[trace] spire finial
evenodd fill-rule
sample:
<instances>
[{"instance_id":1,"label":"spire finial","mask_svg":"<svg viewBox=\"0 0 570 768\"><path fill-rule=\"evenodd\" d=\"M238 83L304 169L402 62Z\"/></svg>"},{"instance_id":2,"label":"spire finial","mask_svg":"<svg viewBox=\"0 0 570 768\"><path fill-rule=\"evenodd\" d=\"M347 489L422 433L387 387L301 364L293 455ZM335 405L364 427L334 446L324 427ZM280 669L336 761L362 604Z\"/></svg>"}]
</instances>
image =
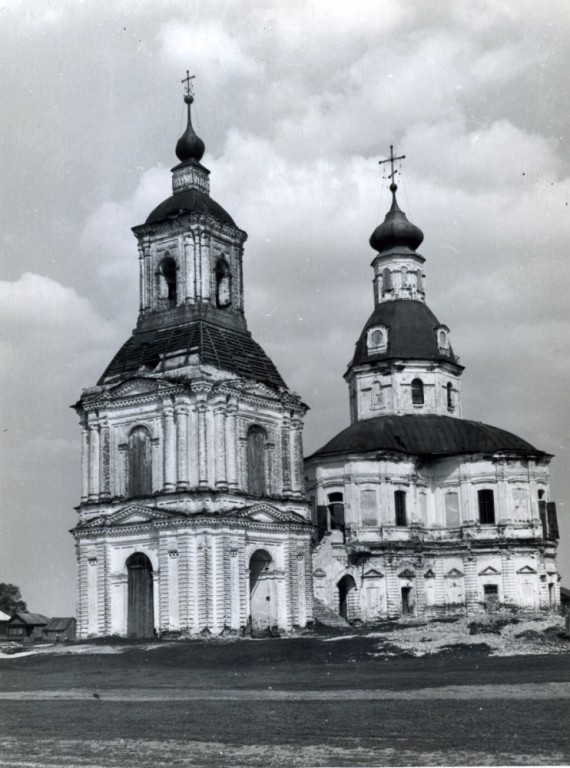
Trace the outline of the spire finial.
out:
<instances>
[{"instance_id":1,"label":"spire finial","mask_svg":"<svg viewBox=\"0 0 570 768\"><path fill-rule=\"evenodd\" d=\"M395 182L395 175L398 171L395 170L394 165L395 161L402 160L407 156L403 155L396 157L394 155L394 150L393 145L390 145L390 157L384 160L379 161L379 165L381 165L389 162L391 166L391 173L386 177L391 179L390 190L394 196L397 189L397 186Z\"/></svg>"},{"instance_id":2,"label":"spire finial","mask_svg":"<svg viewBox=\"0 0 570 768\"><path fill-rule=\"evenodd\" d=\"M188 69L185 77L181 82L185 87L184 101L187 105L187 126L185 132L179 140L176 146L176 155L182 162L189 161L194 161L199 162L204 154L205 148L204 143L195 133L192 125L191 116L191 106L194 100L192 80L195 78L195 75L190 76Z\"/></svg>"},{"instance_id":3,"label":"spire finial","mask_svg":"<svg viewBox=\"0 0 570 768\"><path fill-rule=\"evenodd\" d=\"M186 72L186 77L180 82L185 85L185 95L184 99L186 103L192 103L194 94L193 93L193 85L192 81L196 76L194 75L190 76L188 69Z\"/></svg>"}]
</instances>

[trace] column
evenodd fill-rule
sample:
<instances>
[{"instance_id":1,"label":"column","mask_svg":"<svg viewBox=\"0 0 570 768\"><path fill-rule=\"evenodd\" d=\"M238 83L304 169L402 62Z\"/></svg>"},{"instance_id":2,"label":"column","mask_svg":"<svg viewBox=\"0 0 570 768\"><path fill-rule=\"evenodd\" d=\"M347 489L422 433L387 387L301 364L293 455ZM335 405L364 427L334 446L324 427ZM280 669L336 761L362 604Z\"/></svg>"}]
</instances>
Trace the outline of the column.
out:
<instances>
[{"instance_id":1,"label":"column","mask_svg":"<svg viewBox=\"0 0 570 768\"><path fill-rule=\"evenodd\" d=\"M292 421L291 448L291 485L293 493L303 493L304 487L304 469L303 458L302 435L302 422L299 418Z\"/></svg>"},{"instance_id":2,"label":"column","mask_svg":"<svg viewBox=\"0 0 570 768\"><path fill-rule=\"evenodd\" d=\"M203 488L208 487L207 462L207 450L206 427L206 412L207 406L205 400L201 400L197 402L198 428L198 445L199 453L198 457L199 469L199 486Z\"/></svg>"},{"instance_id":3,"label":"column","mask_svg":"<svg viewBox=\"0 0 570 768\"><path fill-rule=\"evenodd\" d=\"M154 277L152 269L152 263L150 250L148 247L144 257L145 267L145 308L151 308L153 304L153 299Z\"/></svg>"},{"instance_id":4,"label":"column","mask_svg":"<svg viewBox=\"0 0 570 768\"><path fill-rule=\"evenodd\" d=\"M200 236L200 250L201 272L201 295L203 300L210 300L210 282L211 278L210 261L210 242L209 233L203 231Z\"/></svg>"},{"instance_id":5,"label":"column","mask_svg":"<svg viewBox=\"0 0 570 768\"><path fill-rule=\"evenodd\" d=\"M290 446L291 442L290 437L290 419L286 416L283 417L281 432L281 448L282 470L282 492L285 496L291 492L291 453Z\"/></svg>"},{"instance_id":6,"label":"column","mask_svg":"<svg viewBox=\"0 0 570 768\"><path fill-rule=\"evenodd\" d=\"M401 602L400 581L397 574L396 564L392 555L385 558L386 582L387 610L388 618L397 618L401 613Z\"/></svg>"},{"instance_id":7,"label":"column","mask_svg":"<svg viewBox=\"0 0 570 768\"><path fill-rule=\"evenodd\" d=\"M228 485L230 489L236 489L239 487L238 476L238 447L236 437L236 424L237 404L231 401L226 408L226 418L225 422L226 434L225 438L226 454L226 473Z\"/></svg>"},{"instance_id":8,"label":"column","mask_svg":"<svg viewBox=\"0 0 570 768\"><path fill-rule=\"evenodd\" d=\"M125 497L128 495L128 482L127 478L128 474L128 444L124 443L118 446L118 458L119 458L116 482L117 486L116 491L118 496Z\"/></svg>"},{"instance_id":9,"label":"column","mask_svg":"<svg viewBox=\"0 0 570 768\"><path fill-rule=\"evenodd\" d=\"M178 570L179 560L179 553L176 542L169 542L167 555L168 571L168 629L176 631L180 629L180 610L179 587L179 574Z\"/></svg>"},{"instance_id":10,"label":"column","mask_svg":"<svg viewBox=\"0 0 570 768\"><path fill-rule=\"evenodd\" d=\"M163 404L163 432L164 436L163 453L164 475L164 491L173 491L175 488L175 473L176 451L175 437L174 414L174 410L171 401L165 401Z\"/></svg>"},{"instance_id":11,"label":"column","mask_svg":"<svg viewBox=\"0 0 570 768\"><path fill-rule=\"evenodd\" d=\"M305 565L305 553L301 550L297 550L297 602L296 621L293 622L302 628L306 623L306 596Z\"/></svg>"},{"instance_id":12,"label":"column","mask_svg":"<svg viewBox=\"0 0 570 768\"><path fill-rule=\"evenodd\" d=\"M100 491L102 498L109 499L111 495L110 470L110 432L109 425L106 419L102 421L100 428Z\"/></svg>"},{"instance_id":13,"label":"column","mask_svg":"<svg viewBox=\"0 0 570 768\"><path fill-rule=\"evenodd\" d=\"M97 501L99 493L99 464L100 460L99 453L99 428L98 423L94 421L90 421L89 426L89 476L88 501Z\"/></svg>"},{"instance_id":14,"label":"column","mask_svg":"<svg viewBox=\"0 0 570 768\"><path fill-rule=\"evenodd\" d=\"M86 502L89 494L89 432L84 419L82 419L81 451L81 465L82 471L81 494L81 502Z\"/></svg>"},{"instance_id":15,"label":"column","mask_svg":"<svg viewBox=\"0 0 570 768\"><path fill-rule=\"evenodd\" d=\"M239 550L237 544L233 543L230 546L230 584L231 606L231 628L235 630L240 630L240 619L241 613L239 581Z\"/></svg>"},{"instance_id":16,"label":"column","mask_svg":"<svg viewBox=\"0 0 570 768\"><path fill-rule=\"evenodd\" d=\"M214 427L215 459L216 487L221 488L227 488L226 465L226 445L225 422L226 418L225 411L225 403L216 403L214 407Z\"/></svg>"},{"instance_id":17,"label":"column","mask_svg":"<svg viewBox=\"0 0 570 768\"><path fill-rule=\"evenodd\" d=\"M176 403L175 407L177 446L177 479L176 490L184 490L188 488L188 408L188 404L184 400Z\"/></svg>"},{"instance_id":18,"label":"column","mask_svg":"<svg viewBox=\"0 0 570 768\"><path fill-rule=\"evenodd\" d=\"M186 272L186 289L185 296L193 304L195 300L195 251L194 240L190 235L186 235L184 239L184 257Z\"/></svg>"},{"instance_id":19,"label":"column","mask_svg":"<svg viewBox=\"0 0 570 768\"><path fill-rule=\"evenodd\" d=\"M146 309L145 300L145 274L144 251L140 243L138 247L139 271L139 311Z\"/></svg>"}]
</instances>

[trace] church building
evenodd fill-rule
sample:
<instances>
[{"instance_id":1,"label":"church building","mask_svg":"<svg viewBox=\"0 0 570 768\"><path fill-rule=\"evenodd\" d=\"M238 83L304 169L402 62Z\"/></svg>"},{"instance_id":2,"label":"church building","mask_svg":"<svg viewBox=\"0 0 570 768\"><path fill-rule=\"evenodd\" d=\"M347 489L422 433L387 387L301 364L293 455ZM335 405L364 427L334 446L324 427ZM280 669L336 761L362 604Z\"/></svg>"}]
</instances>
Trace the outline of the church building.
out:
<instances>
[{"instance_id":1,"label":"church building","mask_svg":"<svg viewBox=\"0 0 570 768\"><path fill-rule=\"evenodd\" d=\"M175 150L180 162L172 169L172 195L153 209L145 223L133 229L138 245L140 309L135 330L110 363L95 386L85 390L75 407L82 426L82 491L75 536L78 573L78 636L126 635L132 637L259 632L300 628L312 620L311 516L304 492L302 433L306 405L286 385L274 365L248 331L244 310L242 249L247 236L209 193L209 172L200 162L206 148L192 128L190 82L187 78L188 125Z\"/></svg>"},{"instance_id":2,"label":"church building","mask_svg":"<svg viewBox=\"0 0 570 768\"><path fill-rule=\"evenodd\" d=\"M350 621L372 621L409 615L424 617L507 607L532 611L555 609L559 604L559 577L555 560L558 535L555 504L550 500L548 468L551 456L507 431L462 418L461 379L464 370L450 342L450 331L426 305L425 259L417 252L424 234L408 220L397 204L393 155L391 150L392 207L371 236L374 308L360 335L345 377L348 386L351 424L306 460L307 490L316 527L316 544L313 554L314 597Z\"/></svg>"}]
</instances>

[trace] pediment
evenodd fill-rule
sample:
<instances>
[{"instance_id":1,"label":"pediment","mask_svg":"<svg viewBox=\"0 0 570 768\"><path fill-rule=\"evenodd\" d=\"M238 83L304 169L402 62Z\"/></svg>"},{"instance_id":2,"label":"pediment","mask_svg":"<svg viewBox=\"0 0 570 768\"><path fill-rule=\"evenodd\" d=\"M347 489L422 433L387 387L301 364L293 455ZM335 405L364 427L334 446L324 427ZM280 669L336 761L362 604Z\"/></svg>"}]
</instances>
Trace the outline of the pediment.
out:
<instances>
[{"instance_id":1,"label":"pediment","mask_svg":"<svg viewBox=\"0 0 570 768\"><path fill-rule=\"evenodd\" d=\"M384 578L384 574L383 574L379 571L375 569L370 569L364 573L363 578L363 579Z\"/></svg>"},{"instance_id":2,"label":"pediment","mask_svg":"<svg viewBox=\"0 0 570 768\"><path fill-rule=\"evenodd\" d=\"M137 504L131 504L111 514L98 517L92 520L84 526L85 528L109 527L134 524L147 523L166 520L181 516L180 512L166 510L153 507L149 507Z\"/></svg>"},{"instance_id":3,"label":"pediment","mask_svg":"<svg viewBox=\"0 0 570 768\"><path fill-rule=\"evenodd\" d=\"M157 392L160 386L164 386L163 382L159 383L156 379L136 376L121 383L110 389L111 397L130 397L138 395L143 395Z\"/></svg>"},{"instance_id":4,"label":"pediment","mask_svg":"<svg viewBox=\"0 0 570 768\"><path fill-rule=\"evenodd\" d=\"M427 570L424 575L424 578L428 579L432 579L435 578L435 572L431 568Z\"/></svg>"},{"instance_id":5,"label":"pediment","mask_svg":"<svg viewBox=\"0 0 570 768\"><path fill-rule=\"evenodd\" d=\"M288 510L283 510L276 507L265 502L261 502L248 507L236 510L236 516L253 520L258 522L289 523L302 523L306 522L302 516Z\"/></svg>"},{"instance_id":6,"label":"pediment","mask_svg":"<svg viewBox=\"0 0 570 768\"><path fill-rule=\"evenodd\" d=\"M444 575L448 578L462 578L464 575L461 571L456 568L452 568L449 572Z\"/></svg>"},{"instance_id":7,"label":"pediment","mask_svg":"<svg viewBox=\"0 0 570 768\"><path fill-rule=\"evenodd\" d=\"M479 572L478 576L486 576L490 575L495 576L500 575L500 571L491 566L489 566L483 570Z\"/></svg>"},{"instance_id":8,"label":"pediment","mask_svg":"<svg viewBox=\"0 0 570 768\"><path fill-rule=\"evenodd\" d=\"M538 572L530 566L526 565L527 566L524 566L518 570L517 571L518 574L535 574Z\"/></svg>"},{"instance_id":9,"label":"pediment","mask_svg":"<svg viewBox=\"0 0 570 768\"><path fill-rule=\"evenodd\" d=\"M406 579L413 579L415 578L415 574L411 569L407 568L400 572L399 574L399 578Z\"/></svg>"}]
</instances>

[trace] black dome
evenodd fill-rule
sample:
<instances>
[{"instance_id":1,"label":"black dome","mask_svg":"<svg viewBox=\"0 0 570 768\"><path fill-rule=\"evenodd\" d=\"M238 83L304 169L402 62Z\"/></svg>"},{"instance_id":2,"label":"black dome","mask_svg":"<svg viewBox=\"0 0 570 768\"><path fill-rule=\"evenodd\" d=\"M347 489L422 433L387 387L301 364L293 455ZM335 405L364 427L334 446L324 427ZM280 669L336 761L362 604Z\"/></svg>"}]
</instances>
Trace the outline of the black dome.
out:
<instances>
[{"instance_id":1,"label":"black dome","mask_svg":"<svg viewBox=\"0 0 570 768\"><path fill-rule=\"evenodd\" d=\"M395 196L396 185L392 185L393 200L392 205L383 222L374 231L369 240L371 247L380 253L395 249L401 249L415 251L423 241L424 237L423 232L408 220L405 214L399 207Z\"/></svg>"},{"instance_id":2,"label":"black dome","mask_svg":"<svg viewBox=\"0 0 570 768\"><path fill-rule=\"evenodd\" d=\"M351 365L356 365L386 359L396 359L447 361L459 365L451 347L443 353L439 348L435 329L442 326L431 310L422 301L399 299L378 304L366 324L359 338ZM370 353L367 346L367 336L369 328L378 325L388 327L388 343L385 351Z\"/></svg>"},{"instance_id":3,"label":"black dome","mask_svg":"<svg viewBox=\"0 0 570 768\"><path fill-rule=\"evenodd\" d=\"M175 193L160 204L152 211L146 220L146 224L157 222L169 217L179 215L190 213L206 214L211 216L221 222L232 226L236 226L230 215L216 202L206 194L196 189L192 188Z\"/></svg>"},{"instance_id":4,"label":"black dome","mask_svg":"<svg viewBox=\"0 0 570 768\"><path fill-rule=\"evenodd\" d=\"M493 453L501 451L547 456L543 451L538 450L524 440L504 430L477 422L441 415L386 415L357 422L341 432L315 453L311 458L337 454L362 453L381 451L395 451L409 455L430 456L444 456L475 453Z\"/></svg>"}]
</instances>

